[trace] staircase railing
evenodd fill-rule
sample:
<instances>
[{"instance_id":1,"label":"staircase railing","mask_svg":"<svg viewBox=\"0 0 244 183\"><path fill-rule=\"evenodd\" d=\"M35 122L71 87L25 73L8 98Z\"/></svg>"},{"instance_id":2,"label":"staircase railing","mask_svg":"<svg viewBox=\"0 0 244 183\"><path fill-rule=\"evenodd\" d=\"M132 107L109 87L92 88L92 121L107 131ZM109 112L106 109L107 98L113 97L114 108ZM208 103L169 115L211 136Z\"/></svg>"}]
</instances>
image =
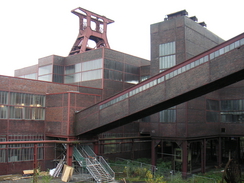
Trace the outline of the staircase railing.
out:
<instances>
[{"instance_id":1,"label":"staircase railing","mask_svg":"<svg viewBox=\"0 0 244 183\"><path fill-rule=\"evenodd\" d=\"M90 147L91 146L86 145L82 145L84 146L81 146L84 151L86 152L89 157L96 157L97 156L94 152Z\"/></svg>"},{"instance_id":2,"label":"staircase railing","mask_svg":"<svg viewBox=\"0 0 244 183\"><path fill-rule=\"evenodd\" d=\"M78 163L81 167L86 167L86 162L85 158L84 158L76 147L74 147L73 150L73 156Z\"/></svg>"},{"instance_id":3,"label":"staircase railing","mask_svg":"<svg viewBox=\"0 0 244 183\"><path fill-rule=\"evenodd\" d=\"M102 156L98 156L98 160L103 167L109 174L110 176L114 178L115 177L115 173L112 169L104 159Z\"/></svg>"},{"instance_id":4,"label":"staircase railing","mask_svg":"<svg viewBox=\"0 0 244 183\"><path fill-rule=\"evenodd\" d=\"M73 156L74 158L78 163L81 167L85 167L89 172L95 180L97 182L109 182L115 179L115 174L114 172L104 159L102 156L97 156L89 146L85 146L77 145L79 146L74 146L73 151ZM63 145L66 150L66 146L64 143Z\"/></svg>"},{"instance_id":5,"label":"staircase railing","mask_svg":"<svg viewBox=\"0 0 244 183\"><path fill-rule=\"evenodd\" d=\"M100 182L104 181L102 175L99 171L95 166L95 163L93 162L88 158L86 158L86 162L87 166L86 166L89 172L95 180L96 182Z\"/></svg>"}]
</instances>

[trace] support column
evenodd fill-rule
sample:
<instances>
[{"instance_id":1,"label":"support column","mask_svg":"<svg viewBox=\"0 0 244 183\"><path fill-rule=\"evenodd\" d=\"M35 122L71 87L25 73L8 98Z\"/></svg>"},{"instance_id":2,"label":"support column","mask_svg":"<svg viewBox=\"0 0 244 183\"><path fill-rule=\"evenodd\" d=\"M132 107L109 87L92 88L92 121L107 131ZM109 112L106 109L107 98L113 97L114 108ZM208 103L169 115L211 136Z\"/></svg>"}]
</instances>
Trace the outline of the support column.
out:
<instances>
[{"instance_id":1,"label":"support column","mask_svg":"<svg viewBox=\"0 0 244 183\"><path fill-rule=\"evenodd\" d=\"M131 159L134 160L134 155L135 149L134 145L135 147L134 139L132 139L132 147L131 154L132 152L131 157Z\"/></svg>"},{"instance_id":2,"label":"support column","mask_svg":"<svg viewBox=\"0 0 244 183\"><path fill-rule=\"evenodd\" d=\"M188 160L188 152L187 145L187 141L183 141L182 144L181 149L182 147L182 178L185 179L187 178L187 174Z\"/></svg>"},{"instance_id":3,"label":"support column","mask_svg":"<svg viewBox=\"0 0 244 183\"><path fill-rule=\"evenodd\" d=\"M218 153L217 151L218 155L218 165L220 166L222 163L222 139L223 138L219 137L218 142Z\"/></svg>"},{"instance_id":4,"label":"support column","mask_svg":"<svg viewBox=\"0 0 244 183\"><path fill-rule=\"evenodd\" d=\"M238 162L241 162L240 147L240 137L237 137L237 158Z\"/></svg>"},{"instance_id":5,"label":"support column","mask_svg":"<svg viewBox=\"0 0 244 183\"><path fill-rule=\"evenodd\" d=\"M161 148L161 157L163 160L164 157L164 153L163 155L164 151L164 141L162 139L160 144Z\"/></svg>"},{"instance_id":6,"label":"support column","mask_svg":"<svg viewBox=\"0 0 244 183\"><path fill-rule=\"evenodd\" d=\"M66 152L67 156L66 159L67 157L67 164L68 166L72 166L73 154L73 144L67 144L67 154ZM74 136L73 138L71 137L72 138L68 138L67 141L71 141L75 140Z\"/></svg>"},{"instance_id":7,"label":"support column","mask_svg":"<svg viewBox=\"0 0 244 183\"><path fill-rule=\"evenodd\" d=\"M93 143L94 151L95 154L98 155L99 155L99 146L98 141L97 141Z\"/></svg>"},{"instance_id":8,"label":"support column","mask_svg":"<svg viewBox=\"0 0 244 183\"><path fill-rule=\"evenodd\" d=\"M201 152L201 172L204 173L206 172L206 139L203 139L202 143Z\"/></svg>"},{"instance_id":9,"label":"support column","mask_svg":"<svg viewBox=\"0 0 244 183\"><path fill-rule=\"evenodd\" d=\"M156 166L156 157L155 144L155 140L152 140L151 143L151 164L155 166Z\"/></svg>"},{"instance_id":10,"label":"support column","mask_svg":"<svg viewBox=\"0 0 244 183\"><path fill-rule=\"evenodd\" d=\"M37 160L38 152L37 148L37 144L34 144L34 158L33 156L34 162L33 166L34 170L33 183L37 183L37 167L38 169Z\"/></svg>"}]
</instances>

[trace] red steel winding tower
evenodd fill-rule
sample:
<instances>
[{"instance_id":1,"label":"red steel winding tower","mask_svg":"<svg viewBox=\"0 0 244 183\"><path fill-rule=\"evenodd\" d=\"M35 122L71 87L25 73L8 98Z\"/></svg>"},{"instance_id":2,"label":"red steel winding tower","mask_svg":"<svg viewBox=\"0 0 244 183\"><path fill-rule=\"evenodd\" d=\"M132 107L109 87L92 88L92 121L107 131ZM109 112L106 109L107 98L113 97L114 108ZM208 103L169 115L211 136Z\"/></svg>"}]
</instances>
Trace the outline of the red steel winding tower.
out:
<instances>
[{"instance_id":1,"label":"red steel winding tower","mask_svg":"<svg viewBox=\"0 0 244 183\"><path fill-rule=\"evenodd\" d=\"M87 51L96 49L101 47L110 48L107 38L107 24L113 23L114 21L105 17L92 12L82 8L79 7L75 9L71 11L71 12L79 17L80 26L79 29L79 33L77 38L69 54L70 55L72 55L85 52ZM94 43L92 47L90 43Z\"/></svg>"}]
</instances>

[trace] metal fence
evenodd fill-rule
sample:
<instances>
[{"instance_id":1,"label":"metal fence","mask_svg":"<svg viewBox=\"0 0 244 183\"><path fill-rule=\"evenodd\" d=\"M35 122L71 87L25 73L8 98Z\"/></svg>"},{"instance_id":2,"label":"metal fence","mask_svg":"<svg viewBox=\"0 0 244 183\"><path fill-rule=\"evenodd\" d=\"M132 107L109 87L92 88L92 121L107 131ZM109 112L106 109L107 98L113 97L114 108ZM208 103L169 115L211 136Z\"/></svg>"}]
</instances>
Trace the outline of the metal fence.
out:
<instances>
[{"instance_id":1,"label":"metal fence","mask_svg":"<svg viewBox=\"0 0 244 183\"><path fill-rule=\"evenodd\" d=\"M121 180L124 178L126 179L135 177L142 178L142 177L147 178L145 174L149 171L152 174L154 178L161 177L162 177L163 181L167 181L167 183L183 182L186 183L215 183L219 182L222 178L222 173L219 171L212 172L217 174L218 172L219 176L212 176L215 178L211 178L206 175L206 176L200 174L196 174L184 173L188 176L186 180L182 179L182 176L183 172L171 170L166 168L158 168L155 166L148 164L143 163L136 161L128 160L120 158L116 158L116 163L109 163L109 164L115 173L115 179L117 180Z\"/></svg>"}]
</instances>

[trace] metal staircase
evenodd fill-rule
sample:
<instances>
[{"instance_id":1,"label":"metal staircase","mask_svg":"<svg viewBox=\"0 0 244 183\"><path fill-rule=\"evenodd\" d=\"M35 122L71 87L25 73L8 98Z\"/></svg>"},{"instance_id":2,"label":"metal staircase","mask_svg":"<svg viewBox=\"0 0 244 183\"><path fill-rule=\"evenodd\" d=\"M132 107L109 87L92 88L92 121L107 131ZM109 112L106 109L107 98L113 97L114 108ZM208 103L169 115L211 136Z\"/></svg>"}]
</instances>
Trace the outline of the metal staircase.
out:
<instances>
[{"instance_id":1,"label":"metal staircase","mask_svg":"<svg viewBox=\"0 0 244 183\"><path fill-rule=\"evenodd\" d=\"M115 177L115 173L114 172L104 159L103 157L99 156L96 155L90 147L86 145L84 146L79 145L79 146L74 147L73 152L73 156L78 163L81 167L85 167L89 172L95 180L98 183L106 182L110 182L114 181Z\"/></svg>"}]
</instances>

